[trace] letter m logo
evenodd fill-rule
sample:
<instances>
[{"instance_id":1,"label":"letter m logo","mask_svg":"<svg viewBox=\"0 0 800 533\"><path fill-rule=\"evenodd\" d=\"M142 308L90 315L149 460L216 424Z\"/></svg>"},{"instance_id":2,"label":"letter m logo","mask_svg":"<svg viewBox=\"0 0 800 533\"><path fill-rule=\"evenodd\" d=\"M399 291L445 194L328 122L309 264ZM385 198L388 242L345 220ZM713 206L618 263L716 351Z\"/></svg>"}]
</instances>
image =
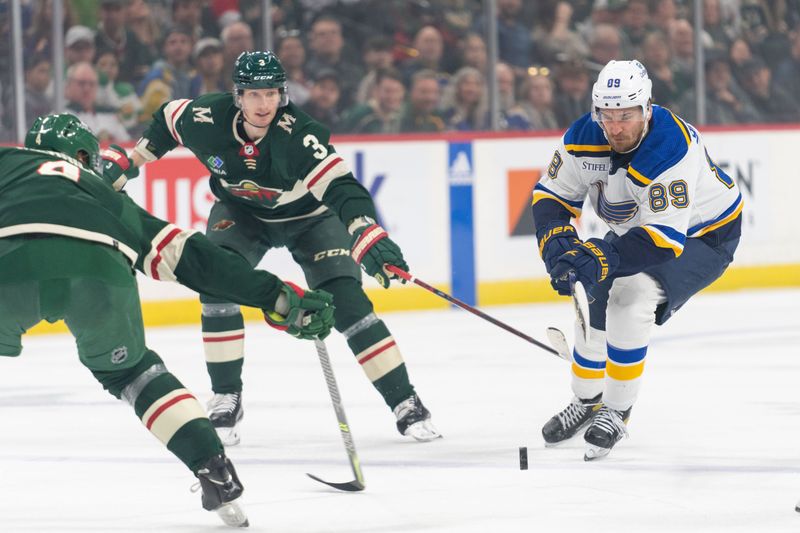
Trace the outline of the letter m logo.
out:
<instances>
[{"instance_id":1,"label":"letter m logo","mask_svg":"<svg viewBox=\"0 0 800 533\"><path fill-rule=\"evenodd\" d=\"M291 134L293 125L296 121L296 117L288 113L284 113L278 123L278 126L285 130L287 133Z\"/></svg>"},{"instance_id":2,"label":"letter m logo","mask_svg":"<svg viewBox=\"0 0 800 533\"><path fill-rule=\"evenodd\" d=\"M193 107L193 121L196 123L206 123L213 124L214 122L213 118L211 115L211 111L210 107Z\"/></svg>"}]
</instances>

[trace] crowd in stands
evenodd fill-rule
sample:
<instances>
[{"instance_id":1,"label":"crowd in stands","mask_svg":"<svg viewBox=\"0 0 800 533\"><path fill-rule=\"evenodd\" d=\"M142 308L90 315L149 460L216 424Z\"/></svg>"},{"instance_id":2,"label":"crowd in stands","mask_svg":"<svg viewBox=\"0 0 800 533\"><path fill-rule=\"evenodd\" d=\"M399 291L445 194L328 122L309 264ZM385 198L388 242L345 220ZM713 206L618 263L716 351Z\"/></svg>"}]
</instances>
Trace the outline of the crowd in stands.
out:
<instances>
[{"instance_id":1,"label":"crowd in stands","mask_svg":"<svg viewBox=\"0 0 800 533\"><path fill-rule=\"evenodd\" d=\"M496 76L503 130L561 130L590 109L591 86L597 73L608 60L637 58L645 64L654 83L654 101L696 123L695 65L694 42L698 38L704 48L706 124L737 124L800 121L800 0L703 0L703 34L694 35L691 0L496 0L499 61L494 72L488 72L483 1L477 0L274 0L272 10L274 49L288 73L291 100L336 132L354 134L485 130L490 127L487 76ZM67 107L95 130L103 141L135 140L158 107L172 98L195 98L205 93L231 90L231 68L238 54L261 43L261 2L257 0L64 0L65 96ZM26 127L53 107L52 58L52 9L51 0L24 1L24 75ZM1 115L4 131L13 123L13 92L10 78L8 5L0 14Z\"/></svg>"}]
</instances>

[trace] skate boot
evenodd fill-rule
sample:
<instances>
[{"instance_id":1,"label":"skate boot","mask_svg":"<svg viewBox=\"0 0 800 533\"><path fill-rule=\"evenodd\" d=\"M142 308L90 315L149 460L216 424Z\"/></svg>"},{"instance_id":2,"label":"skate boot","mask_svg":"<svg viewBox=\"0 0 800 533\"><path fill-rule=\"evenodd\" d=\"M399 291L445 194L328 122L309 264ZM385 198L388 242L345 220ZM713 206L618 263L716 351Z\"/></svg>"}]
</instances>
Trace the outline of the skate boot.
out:
<instances>
[{"instance_id":1,"label":"skate boot","mask_svg":"<svg viewBox=\"0 0 800 533\"><path fill-rule=\"evenodd\" d=\"M627 435L626 425L631 411L631 407L622 412L603 405L594 417L590 426L587 430L584 436L586 443L584 459L587 461L598 459L606 456L617 442Z\"/></svg>"},{"instance_id":2,"label":"skate boot","mask_svg":"<svg viewBox=\"0 0 800 533\"><path fill-rule=\"evenodd\" d=\"M443 437L433 425L430 419L431 415L427 409L416 394L413 394L395 407L393 411L397 419L396 425L399 432L405 436L410 436L419 441L429 441Z\"/></svg>"},{"instance_id":3,"label":"skate boot","mask_svg":"<svg viewBox=\"0 0 800 533\"><path fill-rule=\"evenodd\" d=\"M249 523L246 514L237 501L243 492L243 487L230 460L223 453L210 458L201 469L196 472L202 492L202 505L204 509L216 512L226 525L237 527L248 527Z\"/></svg>"},{"instance_id":4,"label":"skate boot","mask_svg":"<svg viewBox=\"0 0 800 533\"><path fill-rule=\"evenodd\" d=\"M545 446L551 447L559 444L571 438L588 425L597 411L602 407L602 393L593 398L584 400L574 397L569 405L550 419L542 428L542 434L545 442Z\"/></svg>"},{"instance_id":5,"label":"skate boot","mask_svg":"<svg viewBox=\"0 0 800 533\"><path fill-rule=\"evenodd\" d=\"M239 428L243 415L242 397L241 392L232 393L214 394L207 404L208 416L220 439L225 446L233 446L239 444L240 440L240 433Z\"/></svg>"}]
</instances>

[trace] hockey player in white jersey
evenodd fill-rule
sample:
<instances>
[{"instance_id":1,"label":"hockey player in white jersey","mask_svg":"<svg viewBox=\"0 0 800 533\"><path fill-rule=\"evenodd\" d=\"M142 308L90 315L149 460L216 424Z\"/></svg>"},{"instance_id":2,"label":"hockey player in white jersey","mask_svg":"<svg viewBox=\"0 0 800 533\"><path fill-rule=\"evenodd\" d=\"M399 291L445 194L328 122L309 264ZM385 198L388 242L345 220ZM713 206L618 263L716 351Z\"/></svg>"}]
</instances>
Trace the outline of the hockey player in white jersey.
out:
<instances>
[{"instance_id":1,"label":"hockey player in white jersey","mask_svg":"<svg viewBox=\"0 0 800 533\"><path fill-rule=\"evenodd\" d=\"M652 326L666 322L690 297L720 277L733 258L741 233L742 196L736 184L711 158L698 131L669 110L651 103L652 83L643 65L637 61L611 61L604 67L592 89L592 111L576 121L565 134L550 163L547 174L534 189L532 207L540 253L555 289L561 295L571 295L570 273L583 283L590 295L590 331L587 340L577 326L571 377L574 399L544 425L542 432L547 445L557 445L585 429L585 461L604 457L627 432L626 425L640 387ZM611 229L602 239L581 240L570 220L579 216L587 195L595 212Z\"/></svg>"}]
</instances>

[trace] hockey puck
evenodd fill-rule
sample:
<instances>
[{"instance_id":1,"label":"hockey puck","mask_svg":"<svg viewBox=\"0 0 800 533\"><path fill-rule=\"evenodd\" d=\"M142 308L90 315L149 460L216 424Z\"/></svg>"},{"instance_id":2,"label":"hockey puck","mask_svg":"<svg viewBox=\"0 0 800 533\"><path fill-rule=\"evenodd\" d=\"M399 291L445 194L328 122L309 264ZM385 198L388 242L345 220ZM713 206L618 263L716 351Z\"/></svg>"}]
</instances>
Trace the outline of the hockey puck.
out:
<instances>
[{"instance_id":1,"label":"hockey puck","mask_svg":"<svg viewBox=\"0 0 800 533\"><path fill-rule=\"evenodd\" d=\"M528 464L527 447L519 447L519 460L520 470L528 470Z\"/></svg>"}]
</instances>

